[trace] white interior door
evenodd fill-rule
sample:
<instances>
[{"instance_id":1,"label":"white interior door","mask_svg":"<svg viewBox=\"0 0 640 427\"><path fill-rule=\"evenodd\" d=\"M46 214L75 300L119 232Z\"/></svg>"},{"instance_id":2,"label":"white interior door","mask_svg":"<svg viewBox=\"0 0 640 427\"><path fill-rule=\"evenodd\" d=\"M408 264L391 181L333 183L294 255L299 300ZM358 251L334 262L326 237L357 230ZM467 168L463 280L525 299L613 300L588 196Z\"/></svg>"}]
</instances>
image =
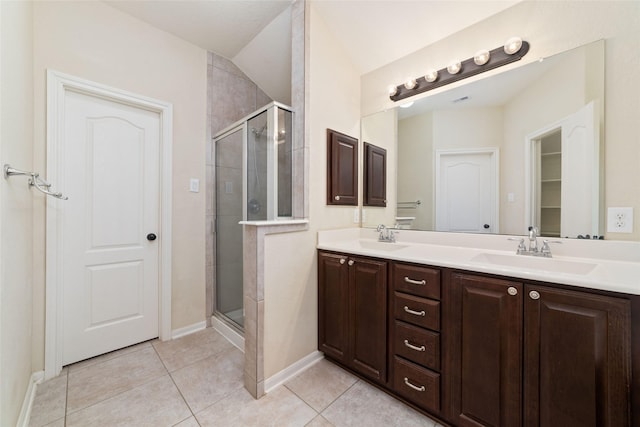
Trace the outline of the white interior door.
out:
<instances>
[{"instance_id":1,"label":"white interior door","mask_svg":"<svg viewBox=\"0 0 640 427\"><path fill-rule=\"evenodd\" d=\"M62 336L62 364L65 365L158 336L159 322L159 241L148 235L159 234L160 131L160 113L73 91L65 91L64 144L62 175L65 183L65 193L69 198L65 205L61 223L63 295Z\"/></svg>"},{"instance_id":2,"label":"white interior door","mask_svg":"<svg viewBox=\"0 0 640 427\"><path fill-rule=\"evenodd\" d=\"M581 234L601 235L599 226L600 182L599 135L599 122L594 102L591 102L561 122L562 132L562 176L561 199L561 236L574 237Z\"/></svg>"},{"instance_id":3,"label":"white interior door","mask_svg":"<svg viewBox=\"0 0 640 427\"><path fill-rule=\"evenodd\" d=\"M436 150L435 200L436 212L436 231L487 233L498 233L497 195L498 191L497 170L497 150L491 149L480 151L452 151Z\"/></svg>"}]
</instances>

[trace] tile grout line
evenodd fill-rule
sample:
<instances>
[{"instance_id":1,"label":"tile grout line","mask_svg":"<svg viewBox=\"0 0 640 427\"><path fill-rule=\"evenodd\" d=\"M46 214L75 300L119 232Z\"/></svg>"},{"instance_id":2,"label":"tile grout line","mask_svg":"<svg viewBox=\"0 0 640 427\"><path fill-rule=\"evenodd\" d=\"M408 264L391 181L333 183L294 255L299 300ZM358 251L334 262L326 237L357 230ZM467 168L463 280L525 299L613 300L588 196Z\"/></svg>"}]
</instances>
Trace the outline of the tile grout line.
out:
<instances>
[{"instance_id":1,"label":"tile grout line","mask_svg":"<svg viewBox=\"0 0 640 427\"><path fill-rule=\"evenodd\" d=\"M327 405L319 414L323 416L326 419L323 415L323 413L337 401L357 384L361 381L360 379L356 377L356 381L343 392Z\"/></svg>"},{"instance_id":2,"label":"tile grout line","mask_svg":"<svg viewBox=\"0 0 640 427\"><path fill-rule=\"evenodd\" d=\"M310 405L303 397L299 395L293 390L283 383L283 384L280 385L285 388L301 401L315 412L316 412L316 416L321 414L320 413L320 412Z\"/></svg>"},{"instance_id":3,"label":"tile grout line","mask_svg":"<svg viewBox=\"0 0 640 427\"><path fill-rule=\"evenodd\" d=\"M76 410L72 412L68 412L69 377L70 370L67 371L67 398L65 402L65 427L66 427L68 415L74 414L94 406L112 399L122 394L136 389L159 379L166 375L171 377L169 373L154 347L151 344L151 347L161 363L166 372L165 374L149 379L135 386L119 392L113 395L92 404ZM140 348L142 349L126 353L98 363L99 364L113 361L124 356L128 356L145 349L146 348ZM79 371L96 365L98 364L93 364L78 370Z\"/></svg>"},{"instance_id":4,"label":"tile grout line","mask_svg":"<svg viewBox=\"0 0 640 427\"><path fill-rule=\"evenodd\" d=\"M156 348L152 345L153 349L157 356L160 360L168 375L172 383L178 392L184 403L187 408L198 425L200 425L193 410L187 401L182 391L176 383L171 373L165 364L163 359ZM188 417L183 420L176 424L178 424L191 417Z\"/></svg>"}]
</instances>

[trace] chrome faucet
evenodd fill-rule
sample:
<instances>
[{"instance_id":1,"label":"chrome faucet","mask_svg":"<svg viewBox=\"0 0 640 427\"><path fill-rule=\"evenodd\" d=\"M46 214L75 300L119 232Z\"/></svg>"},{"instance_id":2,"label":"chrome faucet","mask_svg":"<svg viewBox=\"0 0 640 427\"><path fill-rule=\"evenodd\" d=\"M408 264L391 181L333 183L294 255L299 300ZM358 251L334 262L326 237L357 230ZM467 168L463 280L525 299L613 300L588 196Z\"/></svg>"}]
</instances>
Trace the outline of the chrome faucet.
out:
<instances>
[{"instance_id":1,"label":"chrome faucet","mask_svg":"<svg viewBox=\"0 0 640 427\"><path fill-rule=\"evenodd\" d=\"M387 227L383 224L379 224L376 229L379 233L379 237L378 241L383 242L387 242L394 243L396 242L396 238L394 230Z\"/></svg>"},{"instance_id":2,"label":"chrome faucet","mask_svg":"<svg viewBox=\"0 0 640 427\"><path fill-rule=\"evenodd\" d=\"M537 238L539 233L539 229L537 227L533 226L529 226L528 228L529 234L529 245L528 252L533 253L537 253L538 251L538 245Z\"/></svg>"},{"instance_id":3,"label":"chrome faucet","mask_svg":"<svg viewBox=\"0 0 640 427\"><path fill-rule=\"evenodd\" d=\"M561 241L555 241L543 240L543 244L541 249L538 249L538 243L537 238L539 235L539 229L534 226L529 226L528 229L529 248L526 247L524 238L509 238L509 240L518 240L519 242L516 254L551 258L552 255L549 243L556 243L561 244Z\"/></svg>"}]
</instances>

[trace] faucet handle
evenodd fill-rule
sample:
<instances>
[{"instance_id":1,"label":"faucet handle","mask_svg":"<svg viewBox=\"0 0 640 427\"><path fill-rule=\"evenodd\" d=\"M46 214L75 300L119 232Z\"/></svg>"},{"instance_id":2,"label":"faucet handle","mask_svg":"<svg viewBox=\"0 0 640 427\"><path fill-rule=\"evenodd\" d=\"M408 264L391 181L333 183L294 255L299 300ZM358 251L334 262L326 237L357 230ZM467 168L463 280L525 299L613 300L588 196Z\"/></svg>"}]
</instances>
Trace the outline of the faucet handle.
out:
<instances>
[{"instance_id":1,"label":"faucet handle","mask_svg":"<svg viewBox=\"0 0 640 427\"><path fill-rule=\"evenodd\" d=\"M379 224L376 229L377 232L379 232L385 229L386 228L384 224Z\"/></svg>"},{"instance_id":2,"label":"faucet handle","mask_svg":"<svg viewBox=\"0 0 640 427\"><path fill-rule=\"evenodd\" d=\"M526 252L526 247L524 242L524 238L521 238L511 237L506 240L515 241L519 241L518 247L516 253L517 254L521 254Z\"/></svg>"},{"instance_id":3,"label":"faucet handle","mask_svg":"<svg viewBox=\"0 0 640 427\"><path fill-rule=\"evenodd\" d=\"M542 255L546 257L550 257L552 256L549 244L561 244L564 242L560 241L554 241L546 240L547 239L543 240L543 245L541 251L540 251Z\"/></svg>"}]
</instances>

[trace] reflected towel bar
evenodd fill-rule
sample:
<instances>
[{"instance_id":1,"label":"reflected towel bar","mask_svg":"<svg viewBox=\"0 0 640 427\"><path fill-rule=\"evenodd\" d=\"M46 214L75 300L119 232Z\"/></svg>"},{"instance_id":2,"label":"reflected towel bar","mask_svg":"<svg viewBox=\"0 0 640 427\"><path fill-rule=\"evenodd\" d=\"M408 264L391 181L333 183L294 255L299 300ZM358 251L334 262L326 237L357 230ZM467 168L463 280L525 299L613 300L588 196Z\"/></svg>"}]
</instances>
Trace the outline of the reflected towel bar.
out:
<instances>
[{"instance_id":1,"label":"reflected towel bar","mask_svg":"<svg viewBox=\"0 0 640 427\"><path fill-rule=\"evenodd\" d=\"M417 201L397 202L397 207L400 209L417 209L418 206L422 203L421 200L415 200Z\"/></svg>"},{"instance_id":2,"label":"reflected towel bar","mask_svg":"<svg viewBox=\"0 0 640 427\"><path fill-rule=\"evenodd\" d=\"M50 191L51 184L39 176L39 173L26 171L14 168L9 164L5 164L3 168L4 172L4 178L7 179L11 176L18 175L29 176L28 183L30 187L35 187L39 191L46 195L47 195L63 200L68 200L68 197L63 196L63 194L59 192L54 192Z\"/></svg>"}]
</instances>

